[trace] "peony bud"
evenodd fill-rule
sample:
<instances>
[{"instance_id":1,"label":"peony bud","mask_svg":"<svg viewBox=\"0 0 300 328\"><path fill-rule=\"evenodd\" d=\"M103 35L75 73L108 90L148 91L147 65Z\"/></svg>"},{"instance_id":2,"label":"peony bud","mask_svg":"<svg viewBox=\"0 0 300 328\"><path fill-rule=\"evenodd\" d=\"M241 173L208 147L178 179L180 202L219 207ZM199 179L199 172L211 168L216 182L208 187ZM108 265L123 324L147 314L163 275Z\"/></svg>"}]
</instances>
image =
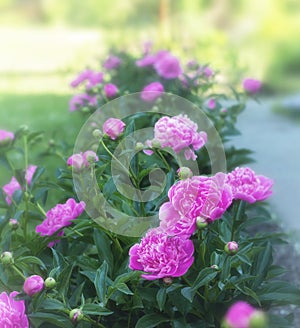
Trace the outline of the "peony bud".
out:
<instances>
[{"instance_id":1,"label":"peony bud","mask_svg":"<svg viewBox=\"0 0 300 328\"><path fill-rule=\"evenodd\" d=\"M229 255L233 255L237 253L238 251L238 243L234 241L231 241L226 244L224 248L225 252Z\"/></svg>"},{"instance_id":2,"label":"peony bud","mask_svg":"<svg viewBox=\"0 0 300 328\"><path fill-rule=\"evenodd\" d=\"M193 173L190 168L186 167L180 167L177 171L177 173L180 179L183 180L190 178L193 176Z\"/></svg>"},{"instance_id":3,"label":"peony bud","mask_svg":"<svg viewBox=\"0 0 300 328\"><path fill-rule=\"evenodd\" d=\"M14 139L14 133L4 130L0 130L0 146L7 146L11 144L11 143Z\"/></svg>"},{"instance_id":4,"label":"peony bud","mask_svg":"<svg viewBox=\"0 0 300 328\"><path fill-rule=\"evenodd\" d=\"M82 320L84 316L84 315L80 309L76 308L72 310L71 310L69 314L70 319L74 322L78 322Z\"/></svg>"},{"instance_id":5,"label":"peony bud","mask_svg":"<svg viewBox=\"0 0 300 328\"><path fill-rule=\"evenodd\" d=\"M206 219L202 217L197 217L196 222L197 228L200 230L205 228L208 224Z\"/></svg>"},{"instance_id":6,"label":"peony bud","mask_svg":"<svg viewBox=\"0 0 300 328\"><path fill-rule=\"evenodd\" d=\"M104 89L104 92L107 98L110 98L115 97L118 92L118 90L117 86L111 83L109 83L105 85L103 91Z\"/></svg>"},{"instance_id":7,"label":"peony bud","mask_svg":"<svg viewBox=\"0 0 300 328\"><path fill-rule=\"evenodd\" d=\"M24 291L27 295L32 296L42 291L44 287L44 281L42 277L37 275L33 275L27 278L26 279L24 283L23 288Z\"/></svg>"},{"instance_id":8,"label":"peony bud","mask_svg":"<svg viewBox=\"0 0 300 328\"><path fill-rule=\"evenodd\" d=\"M17 230L19 226L19 222L15 219L11 218L9 221L9 223L8 223L10 228L13 230Z\"/></svg>"},{"instance_id":9,"label":"peony bud","mask_svg":"<svg viewBox=\"0 0 300 328\"><path fill-rule=\"evenodd\" d=\"M169 286L170 285L173 283L173 279L170 277L164 277L163 280L164 283Z\"/></svg>"},{"instance_id":10,"label":"peony bud","mask_svg":"<svg viewBox=\"0 0 300 328\"><path fill-rule=\"evenodd\" d=\"M51 289L55 287L56 286L56 282L54 278L50 277L48 277L45 281L45 286L47 289Z\"/></svg>"},{"instance_id":11,"label":"peony bud","mask_svg":"<svg viewBox=\"0 0 300 328\"><path fill-rule=\"evenodd\" d=\"M212 267L211 268L217 271L221 270L220 269L218 265L214 264L210 266Z\"/></svg>"},{"instance_id":12,"label":"peony bud","mask_svg":"<svg viewBox=\"0 0 300 328\"><path fill-rule=\"evenodd\" d=\"M144 149L144 144L140 142L137 142L135 148L136 151L140 151Z\"/></svg>"},{"instance_id":13,"label":"peony bud","mask_svg":"<svg viewBox=\"0 0 300 328\"><path fill-rule=\"evenodd\" d=\"M125 127L125 123L119 119L115 118L110 118L104 122L103 127L103 132L107 135L113 140L114 140L122 133L123 133Z\"/></svg>"},{"instance_id":14,"label":"peony bud","mask_svg":"<svg viewBox=\"0 0 300 328\"><path fill-rule=\"evenodd\" d=\"M267 328L268 326L268 319L266 315L263 311L257 310L251 317L249 323L249 328Z\"/></svg>"},{"instance_id":15,"label":"peony bud","mask_svg":"<svg viewBox=\"0 0 300 328\"><path fill-rule=\"evenodd\" d=\"M96 128L93 132L93 136L96 138L100 138L98 139L102 138L103 134L101 130L97 129Z\"/></svg>"},{"instance_id":16,"label":"peony bud","mask_svg":"<svg viewBox=\"0 0 300 328\"><path fill-rule=\"evenodd\" d=\"M13 256L11 252L7 251L6 251L1 254L1 263L5 265L13 264L14 262Z\"/></svg>"},{"instance_id":17,"label":"peony bud","mask_svg":"<svg viewBox=\"0 0 300 328\"><path fill-rule=\"evenodd\" d=\"M151 142L152 149L153 148L161 148L161 144L160 141L154 138Z\"/></svg>"}]
</instances>

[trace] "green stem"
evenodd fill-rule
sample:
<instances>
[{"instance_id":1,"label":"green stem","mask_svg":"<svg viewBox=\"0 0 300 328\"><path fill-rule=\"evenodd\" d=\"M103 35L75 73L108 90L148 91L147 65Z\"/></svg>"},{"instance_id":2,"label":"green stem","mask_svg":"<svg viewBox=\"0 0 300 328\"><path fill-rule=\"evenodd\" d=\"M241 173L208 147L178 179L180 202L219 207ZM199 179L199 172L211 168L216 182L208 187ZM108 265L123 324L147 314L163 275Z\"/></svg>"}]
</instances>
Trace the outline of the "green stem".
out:
<instances>
[{"instance_id":1,"label":"green stem","mask_svg":"<svg viewBox=\"0 0 300 328\"><path fill-rule=\"evenodd\" d=\"M29 207L29 197L30 199L28 192L28 184L25 178L25 212L23 217L24 223L23 222L24 233L24 237L26 241L27 239L27 226ZM28 167L28 150L27 135L24 135L23 139L24 147L24 158L25 170L25 174L26 174Z\"/></svg>"},{"instance_id":2,"label":"green stem","mask_svg":"<svg viewBox=\"0 0 300 328\"><path fill-rule=\"evenodd\" d=\"M170 171L170 167L168 163L163 155L160 150L157 150L157 152L159 155L161 159L162 159L168 170L169 171Z\"/></svg>"},{"instance_id":3,"label":"green stem","mask_svg":"<svg viewBox=\"0 0 300 328\"><path fill-rule=\"evenodd\" d=\"M25 280L26 278L20 270L14 265L12 265L12 267L16 273L20 276Z\"/></svg>"},{"instance_id":4,"label":"green stem","mask_svg":"<svg viewBox=\"0 0 300 328\"><path fill-rule=\"evenodd\" d=\"M46 212L45 211L37 201L36 206L38 209L43 215L44 216L46 217Z\"/></svg>"}]
</instances>

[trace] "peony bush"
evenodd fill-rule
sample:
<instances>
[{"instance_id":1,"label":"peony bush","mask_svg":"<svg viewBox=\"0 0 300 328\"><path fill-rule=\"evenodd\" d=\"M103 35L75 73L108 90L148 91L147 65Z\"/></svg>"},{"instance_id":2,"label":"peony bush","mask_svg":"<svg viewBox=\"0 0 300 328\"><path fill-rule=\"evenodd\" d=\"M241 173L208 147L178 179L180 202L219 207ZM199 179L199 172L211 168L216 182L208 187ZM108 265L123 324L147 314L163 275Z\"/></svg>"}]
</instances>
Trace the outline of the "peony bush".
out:
<instances>
[{"instance_id":1,"label":"peony bush","mask_svg":"<svg viewBox=\"0 0 300 328\"><path fill-rule=\"evenodd\" d=\"M0 130L0 162L8 180L0 187L0 289L0 327L78 327L87 328L216 327L235 328L292 327L292 315L276 316L276 308L292 304L299 306L300 289L281 277L285 270L273 263L274 246L285 242L286 236L279 232L269 233L273 226L272 213L265 201L272 195L273 180L255 172L249 167L251 151L230 146L228 141L240 132L234 127L238 116L244 110L247 97L257 93L262 83L248 78L235 87L227 87L218 82L218 73L208 65L190 59L185 63L172 52L164 50L153 51L148 45L140 55L134 56L128 52L112 52L101 64L101 68L84 70L70 82L77 92L70 101L70 122L73 115L81 115L85 127L80 133L75 146L59 140L49 142L41 138L41 134L22 127L16 131ZM221 150L224 154L225 166L213 156ZM48 169L48 161L56 165L55 173ZM137 106L141 109L128 115L123 114ZM191 104L192 111L185 110L185 102ZM180 105L178 114L175 109L176 100ZM146 130L152 132L149 139Z\"/></svg>"}]
</instances>

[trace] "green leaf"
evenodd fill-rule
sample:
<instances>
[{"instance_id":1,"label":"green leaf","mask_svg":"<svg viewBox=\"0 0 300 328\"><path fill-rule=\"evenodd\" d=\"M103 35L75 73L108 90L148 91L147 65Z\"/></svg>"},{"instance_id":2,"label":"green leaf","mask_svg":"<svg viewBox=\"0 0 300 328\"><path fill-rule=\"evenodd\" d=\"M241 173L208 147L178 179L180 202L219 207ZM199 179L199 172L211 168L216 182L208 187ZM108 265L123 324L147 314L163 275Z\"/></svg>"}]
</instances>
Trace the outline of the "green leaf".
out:
<instances>
[{"instance_id":1,"label":"green leaf","mask_svg":"<svg viewBox=\"0 0 300 328\"><path fill-rule=\"evenodd\" d=\"M50 310L64 310L65 308L64 304L57 300L58 299L46 298L48 299L44 299L39 305L39 308L44 309L49 311Z\"/></svg>"},{"instance_id":2,"label":"green leaf","mask_svg":"<svg viewBox=\"0 0 300 328\"><path fill-rule=\"evenodd\" d=\"M272 247L270 242L268 242L266 246L258 255L252 267L253 269L251 273L253 275L257 276L254 280L252 285L252 289L254 290L262 283L266 276L268 272L269 267L272 263L273 259L272 258Z\"/></svg>"},{"instance_id":3,"label":"green leaf","mask_svg":"<svg viewBox=\"0 0 300 328\"><path fill-rule=\"evenodd\" d=\"M159 310L162 312L163 311L167 296L166 292L166 288L162 288L160 289L159 289L157 293L156 298L159 308Z\"/></svg>"},{"instance_id":4,"label":"green leaf","mask_svg":"<svg viewBox=\"0 0 300 328\"><path fill-rule=\"evenodd\" d=\"M123 293L127 295L132 295L134 294L128 287L125 283L119 283L117 286L117 290L118 290Z\"/></svg>"},{"instance_id":5,"label":"green leaf","mask_svg":"<svg viewBox=\"0 0 300 328\"><path fill-rule=\"evenodd\" d=\"M105 305L106 303L106 297L107 283L107 279L108 265L106 261L104 261L100 268L96 271L96 275L95 278L94 283L99 300Z\"/></svg>"},{"instance_id":6,"label":"green leaf","mask_svg":"<svg viewBox=\"0 0 300 328\"><path fill-rule=\"evenodd\" d=\"M82 309L83 313L88 315L105 316L109 315L113 313L114 312L107 309L108 308L103 307L98 304L88 303L89 304L85 304Z\"/></svg>"},{"instance_id":7,"label":"green leaf","mask_svg":"<svg viewBox=\"0 0 300 328\"><path fill-rule=\"evenodd\" d=\"M16 264L20 263L25 264L36 264L40 266L41 268L46 269L46 267L42 260L39 259L39 258L32 256L23 256L25 257L20 257L15 260Z\"/></svg>"},{"instance_id":8,"label":"green leaf","mask_svg":"<svg viewBox=\"0 0 300 328\"><path fill-rule=\"evenodd\" d=\"M169 322L170 320L164 316L160 314L153 313L151 314L147 314L140 318L137 323L135 327L136 328L152 328L156 327L160 324L165 322Z\"/></svg>"},{"instance_id":9,"label":"green leaf","mask_svg":"<svg viewBox=\"0 0 300 328\"><path fill-rule=\"evenodd\" d=\"M113 257L111 247L111 241L108 237L106 233L100 230L95 229L94 232L94 241L97 248L99 258L101 262L106 261L109 267L109 269L110 275L113 271Z\"/></svg>"},{"instance_id":10,"label":"green leaf","mask_svg":"<svg viewBox=\"0 0 300 328\"><path fill-rule=\"evenodd\" d=\"M203 268L205 269L201 270L194 282L192 286L192 290L196 290L203 286L207 284L217 276L218 272L211 268Z\"/></svg>"},{"instance_id":11,"label":"green leaf","mask_svg":"<svg viewBox=\"0 0 300 328\"><path fill-rule=\"evenodd\" d=\"M74 328L73 324L72 323L69 318L62 315L50 313L42 312L34 312L36 313L29 314L29 318L38 319L44 320L43 321L43 323L50 323L56 325L57 327L68 328Z\"/></svg>"},{"instance_id":12,"label":"green leaf","mask_svg":"<svg viewBox=\"0 0 300 328\"><path fill-rule=\"evenodd\" d=\"M181 290L181 294L190 302L192 303L196 292L190 287L186 287Z\"/></svg>"}]
</instances>

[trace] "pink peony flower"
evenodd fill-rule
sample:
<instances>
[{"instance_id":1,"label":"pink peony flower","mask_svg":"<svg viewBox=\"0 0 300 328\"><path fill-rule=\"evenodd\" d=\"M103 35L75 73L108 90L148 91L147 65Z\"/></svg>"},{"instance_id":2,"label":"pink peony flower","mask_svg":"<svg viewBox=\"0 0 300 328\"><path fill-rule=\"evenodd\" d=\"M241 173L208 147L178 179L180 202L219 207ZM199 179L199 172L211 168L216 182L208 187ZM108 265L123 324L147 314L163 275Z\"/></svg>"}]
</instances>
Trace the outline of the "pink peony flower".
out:
<instances>
[{"instance_id":1,"label":"pink peony flower","mask_svg":"<svg viewBox=\"0 0 300 328\"><path fill-rule=\"evenodd\" d=\"M104 122L103 127L103 132L107 135L113 140L114 140L122 133L123 133L125 127L125 123L119 119L114 118L110 118Z\"/></svg>"},{"instance_id":2,"label":"pink peony flower","mask_svg":"<svg viewBox=\"0 0 300 328\"><path fill-rule=\"evenodd\" d=\"M262 175L256 175L254 171L247 167L238 167L230 173L227 174L226 183L229 184L232 189L234 199L240 199L250 203L253 203L257 201L261 201L266 199L273 194L271 189L274 181Z\"/></svg>"},{"instance_id":3,"label":"pink peony flower","mask_svg":"<svg viewBox=\"0 0 300 328\"><path fill-rule=\"evenodd\" d=\"M112 55L110 55L105 61L103 64L103 67L107 69L107 70L114 69L120 66L120 65L122 61L119 57Z\"/></svg>"},{"instance_id":4,"label":"pink peony flower","mask_svg":"<svg viewBox=\"0 0 300 328\"><path fill-rule=\"evenodd\" d=\"M23 288L24 291L27 295L32 296L42 291L44 287L44 281L42 277L38 275L33 275L27 278L26 279L24 283Z\"/></svg>"},{"instance_id":5,"label":"pink peony flower","mask_svg":"<svg viewBox=\"0 0 300 328\"><path fill-rule=\"evenodd\" d=\"M160 143L162 147L170 147L177 153L184 149L186 150L185 155L187 160L191 158L194 160L197 157L191 149L186 149L191 146L192 146L194 150L198 150L203 147L207 140L207 136L205 132L197 132L198 126L185 115L183 116L182 114L172 117L165 116L159 119L156 123L154 127L154 136Z\"/></svg>"},{"instance_id":6,"label":"pink peony flower","mask_svg":"<svg viewBox=\"0 0 300 328\"><path fill-rule=\"evenodd\" d=\"M137 60L136 62L136 66L141 67L152 66L154 64L156 57L155 55L151 55L147 54L146 56L141 59Z\"/></svg>"},{"instance_id":7,"label":"pink peony flower","mask_svg":"<svg viewBox=\"0 0 300 328\"><path fill-rule=\"evenodd\" d=\"M133 270L140 270L147 273L142 275L142 277L148 280L153 280L168 277L178 277L185 274L193 263L194 259L193 255L194 249L193 243L190 239L185 239L179 236L170 237L167 233L160 231L160 229L152 229L147 232L146 236L142 238L140 244L133 245L129 251L130 259L129 267Z\"/></svg>"},{"instance_id":8,"label":"pink peony flower","mask_svg":"<svg viewBox=\"0 0 300 328\"><path fill-rule=\"evenodd\" d=\"M9 295L5 292L0 293L0 327L7 328L13 327L16 328L29 328L29 324L28 319L25 313L25 300L15 300L14 297L19 293L13 290Z\"/></svg>"},{"instance_id":9,"label":"pink peony flower","mask_svg":"<svg viewBox=\"0 0 300 328\"><path fill-rule=\"evenodd\" d=\"M6 195L6 201L8 205L11 205L12 202L12 198L15 191L20 190L21 190L21 187L18 181L17 181L15 177L12 177L9 183L3 186L3 190Z\"/></svg>"},{"instance_id":10,"label":"pink peony flower","mask_svg":"<svg viewBox=\"0 0 300 328\"><path fill-rule=\"evenodd\" d=\"M27 169L25 174L25 178L27 182L28 185L32 184L31 183L32 178L37 168L37 166L35 165L29 165Z\"/></svg>"},{"instance_id":11,"label":"pink peony flower","mask_svg":"<svg viewBox=\"0 0 300 328\"><path fill-rule=\"evenodd\" d=\"M151 102L157 99L164 91L164 86L159 82L153 82L144 87L141 94L141 98L145 101L147 102Z\"/></svg>"},{"instance_id":12,"label":"pink peony flower","mask_svg":"<svg viewBox=\"0 0 300 328\"><path fill-rule=\"evenodd\" d=\"M69 110L72 112L77 110L82 106L87 104L88 105L96 106L97 104L97 98L96 94L95 96L88 95L90 94L82 93L84 94L79 94L75 95L70 99L69 106Z\"/></svg>"},{"instance_id":13,"label":"pink peony flower","mask_svg":"<svg viewBox=\"0 0 300 328\"><path fill-rule=\"evenodd\" d=\"M227 254L232 255L236 254L238 251L239 247L238 243L234 241L232 241L228 242L225 246L224 249Z\"/></svg>"},{"instance_id":14,"label":"pink peony flower","mask_svg":"<svg viewBox=\"0 0 300 328\"><path fill-rule=\"evenodd\" d=\"M169 53L163 53L162 55L158 56L156 56L156 61L155 59L154 67L158 75L166 79L171 79L178 78L182 73L183 72L181 67L178 58L174 56Z\"/></svg>"},{"instance_id":15,"label":"pink peony flower","mask_svg":"<svg viewBox=\"0 0 300 328\"><path fill-rule=\"evenodd\" d=\"M210 77L214 74L213 70L207 66L208 67L205 67L203 71L205 75L205 76L209 78Z\"/></svg>"},{"instance_id":16,"label":"pink peony flower","mask_svg":"<svg viewBox=\"0 0 300 328\"><path fill-rule=\"evenodd\" d=\"M228 310L224 318L224 322L227 328L246 328L257 327L264 328L268 327L268 321L263 311L256 309L246 302L242 301L238 301L231 306Z\"/></svg>"},{"instance_id":17,"label":"pink peony flower","mask_svg":"<svg viewBox=\"0 0 300 328\"><path fill-rule=\"evenodd\" d=\"M104 89L104 92L107 98L110 98L115 97L118 92L118 90L117 86L111 83L109 83L105 85L103 91Z\"/></svg>"},{"instance_id":18,"label":"pink peony flower","mask_svg":"<svg viewBox=\"0 0 300 328\"><path fill-rule=\"evenodd\" d=\"M86 167L89 167L91 162L94 162L99 160L99 159L95 152L90 150L87 151L83 153L74 154L69 157L67 161L67 165L71 166L74 168L79 170Z\"/></svg>"},{"instance_id":19,"label":"pink peony flower","mask_svg":"<svg viewBox=\"0 0 300 328\"><path fill-rule=\"evenodd\" d=\"M171 236L180 236L188 238L193 234L197 227L196 224L196 218L186 217L188 216L182 216L173 206L171 202L165 202L160 208L159 212L160 226L159 226L161 230Z\"/></svg>"},{"instance_id":20,"label":"pink peony flower","mask_svg":"<svg viewBox=\"0 0 300 328\"><path fill-rule=\"evenodd\" d=\"M88 69L82 72L70 83L71 87L75 88L85 81L87 81L86 88L89 89L97 85L98 84L103 82L103 73L101 72L95 72L92 70Z\"/></svg>"},{"instance_id":21,"label":"pink peony flower","mask_svg":"<svg viewBox=\"0 0 300 328\"><path fill-rule=\"evenodd\" d=\"M4 130L0 130L0 146L2 145L6 145L10 143L10 142L14 140L14 133Z\"/></svg>"},{"instance_id":22,"label":"pink peony flower","mask_svg":"<svg viewBox=\"0 0 300 328\"><path fill-rule=\"evenodd\" d=\"M232 195L231 188L225 182L226 175L222 173L217 173L216 175L211 177L201 176L193 176L192 178L179 181L170 188L168 194L169 199L175 210L180 214L180 218L184 216L188 218L195 219L199 217L206 219L208 222L213 221L221 217L226 210L232 203Z\"/></svg>"},{"instance_id":23,"label":"pink peony flower","mask_svg":"<svg viewBox=\"0 0 300 328\"><path fill-rule=\"evenodd\" d=\"M83 201L76 203L75 199L69 198L65 204L58 204L53 208L49 210L46 214L46 218L41 224L36 227L36 233L40 233L42 237L43 236L51 236L61 229L72 224L72 220L76 219L77 217L81 215L85 208L85 204Z\"/></svg>"},{"instance_id":24,"label":"pink peony flower","mask_svg":"<svg viewBox=\"0 0 300 328\"><path fill-rule=\"evenodd\" d=\"M253 94L257 93L261 88L261 81L255 79L249 78L245 78L243 82L243 87L246 92Z\"/></svg>"}]
</instances>

